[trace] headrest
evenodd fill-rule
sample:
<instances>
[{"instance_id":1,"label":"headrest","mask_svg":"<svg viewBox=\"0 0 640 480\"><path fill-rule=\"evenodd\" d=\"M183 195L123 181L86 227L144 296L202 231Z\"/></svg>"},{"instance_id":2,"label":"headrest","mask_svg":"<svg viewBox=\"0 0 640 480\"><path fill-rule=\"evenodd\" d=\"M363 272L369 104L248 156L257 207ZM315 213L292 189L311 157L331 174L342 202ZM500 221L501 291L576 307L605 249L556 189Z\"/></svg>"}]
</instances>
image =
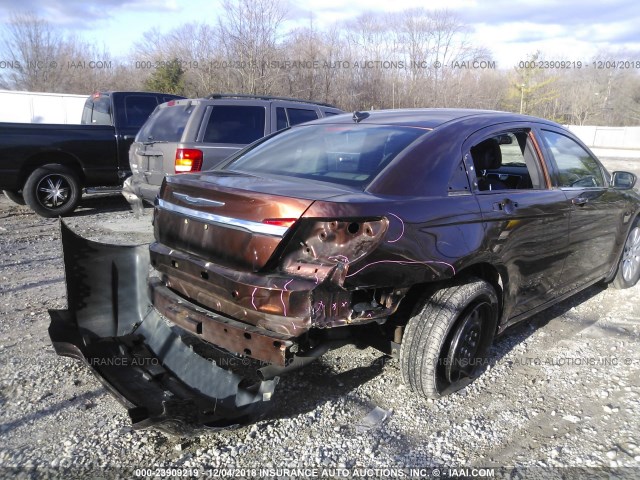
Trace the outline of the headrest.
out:
<instances>
[{"instance_id":1,"label":"headrest","mask_svg":"<svg viewBox=\"0 0 640 480\"><path fill-rule=\"evenodd\" d=\"M494 138L490 138L472 147L470 150L475 166L477 170L487 170L500 168L502 160L501 151L498 141Z\"/></svg>"}]
</instances>

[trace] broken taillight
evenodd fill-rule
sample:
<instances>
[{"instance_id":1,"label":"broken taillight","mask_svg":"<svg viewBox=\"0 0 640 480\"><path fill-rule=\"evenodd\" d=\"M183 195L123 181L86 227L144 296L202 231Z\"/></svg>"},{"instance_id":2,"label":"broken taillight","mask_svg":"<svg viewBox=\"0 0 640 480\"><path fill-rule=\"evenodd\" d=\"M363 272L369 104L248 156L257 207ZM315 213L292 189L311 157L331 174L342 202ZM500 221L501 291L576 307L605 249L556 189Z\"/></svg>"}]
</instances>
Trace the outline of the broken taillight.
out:
<instances>
[{"instance_id":1,"label":"broken taillight","mask_svg":"<svg viewBox=\"0 0 640 480\"><path fill-rule=\"evenodd\" d=\"M263 225L264 224L277 226L284 227L290 227L296 222L297 218L270 218L262 220Z\"/></svg>"},{"instance_id":2,"label":"broken taillight","mask_svg":"<svg viewBox=\"0 0 640 480\"><path fill-rule=\"evenodd\" d=\"M326 220L305 218L301 220L292 237L282 253L280 264L282 269L291 274L313 278L320 282L337 264L342 264L343 279L349 269L350 264L362 259L369 254L378 246L387 230L389 222L386 218L363 218L332 220Z\"/></svg>"},{"instance_id":3,"label":"broken taillight","mask_svg":"<svg viewBox=\"0 0 640 480\"><path fill-rule=\"evenodd\" d=\"M193 149L179 148L176 150L175 163L175 174L181 173L196 172L201 171L203 159L203 152L198 149Z\"/></svg>"}]
</instances>

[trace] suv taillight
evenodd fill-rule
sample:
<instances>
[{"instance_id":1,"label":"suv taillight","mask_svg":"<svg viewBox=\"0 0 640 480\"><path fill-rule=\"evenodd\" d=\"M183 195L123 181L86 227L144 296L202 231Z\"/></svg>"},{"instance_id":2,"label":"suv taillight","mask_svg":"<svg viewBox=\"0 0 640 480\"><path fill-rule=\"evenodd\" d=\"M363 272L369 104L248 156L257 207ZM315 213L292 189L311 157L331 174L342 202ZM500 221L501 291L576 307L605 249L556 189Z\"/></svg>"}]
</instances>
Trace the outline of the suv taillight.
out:
<instances>
[{"instance_id":1,"label":"suv taillight","mask_svg":"<svg viewBox=\"0 0 640 480\"><path fill-rule=\"evenodd\" d=\"M184 149L180 148L176 150L175 165L175 174L179 173L196 172L200 171L202 167L203 155L202 151L197 149Z\"/></svg>"}]
</instances>

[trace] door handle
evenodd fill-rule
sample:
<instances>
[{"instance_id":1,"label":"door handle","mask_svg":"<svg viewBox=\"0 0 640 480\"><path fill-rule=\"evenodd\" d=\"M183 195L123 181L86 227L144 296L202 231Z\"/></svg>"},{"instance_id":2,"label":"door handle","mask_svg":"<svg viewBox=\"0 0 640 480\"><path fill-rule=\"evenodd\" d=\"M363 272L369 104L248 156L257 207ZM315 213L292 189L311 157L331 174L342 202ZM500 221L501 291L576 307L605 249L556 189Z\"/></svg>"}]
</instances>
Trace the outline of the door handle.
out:
<instances>
[{"instance_id":1,"label":"door handle","mask_svg":"<svg viewBox=\"0 0 640 480\"><path fill-rule=\"evenodd\" d=\"M493 204L493 210L496 211L504 211L507 213L511 213L518 207L518 203L517 202L513 202L509 199L505 199L505 200L501 202L497 202Z\"/></svg>"},{"instance_id":2,"label":"door handle","mask_svg":"<svg viewBox=\"0 0 640 480\"><path fill-rule=\"evenodd\" d=\"M572 204L578 206L582 206L588 203L589 199L585 197L576 197L572 199Z\"/></svg>"}]
</instances>

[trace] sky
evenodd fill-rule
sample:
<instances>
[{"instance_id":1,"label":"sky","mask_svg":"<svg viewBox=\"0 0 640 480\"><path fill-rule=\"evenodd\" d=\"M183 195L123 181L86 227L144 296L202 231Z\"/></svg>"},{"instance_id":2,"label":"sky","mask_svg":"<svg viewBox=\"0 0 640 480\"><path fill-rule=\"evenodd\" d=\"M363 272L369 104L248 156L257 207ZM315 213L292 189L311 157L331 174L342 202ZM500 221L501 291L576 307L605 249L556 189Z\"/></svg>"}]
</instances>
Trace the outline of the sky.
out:
<instances>
[{"instance_id":1,"label":"sky","mask_svg":"<svg viewBox=\"0 0 640 480\"><path fill-rule=\"evenodd\" d=\"M592 0L557 2L542 0L515 1L511 0L482 1L476 0L450 0L446 3L433 3L423 0L396 0L392 2L375 0L309 0L302 6L294 0L290 2L288 27L307 25L311 14L315 25L322 29L344 20L348 20L368 11L398 11L417 7L450 9L470 28L469 38L474 45L488 48L499 68L511 68L539 49L547 59L575 61L587 61L600 52L607 51L616 52L627 51L630 58L620 57L627 60L640 61L640 4L635 0L596 1ZM220 0L20 0L0 0L0 19L5 23L13 12L33 12L73 34L106 49L115 57L127 54L134 43L142 39L143 34L153 28L166 32L185 24L196 22L215 23L222 10Z\"/></svg>"}]
</instances>

